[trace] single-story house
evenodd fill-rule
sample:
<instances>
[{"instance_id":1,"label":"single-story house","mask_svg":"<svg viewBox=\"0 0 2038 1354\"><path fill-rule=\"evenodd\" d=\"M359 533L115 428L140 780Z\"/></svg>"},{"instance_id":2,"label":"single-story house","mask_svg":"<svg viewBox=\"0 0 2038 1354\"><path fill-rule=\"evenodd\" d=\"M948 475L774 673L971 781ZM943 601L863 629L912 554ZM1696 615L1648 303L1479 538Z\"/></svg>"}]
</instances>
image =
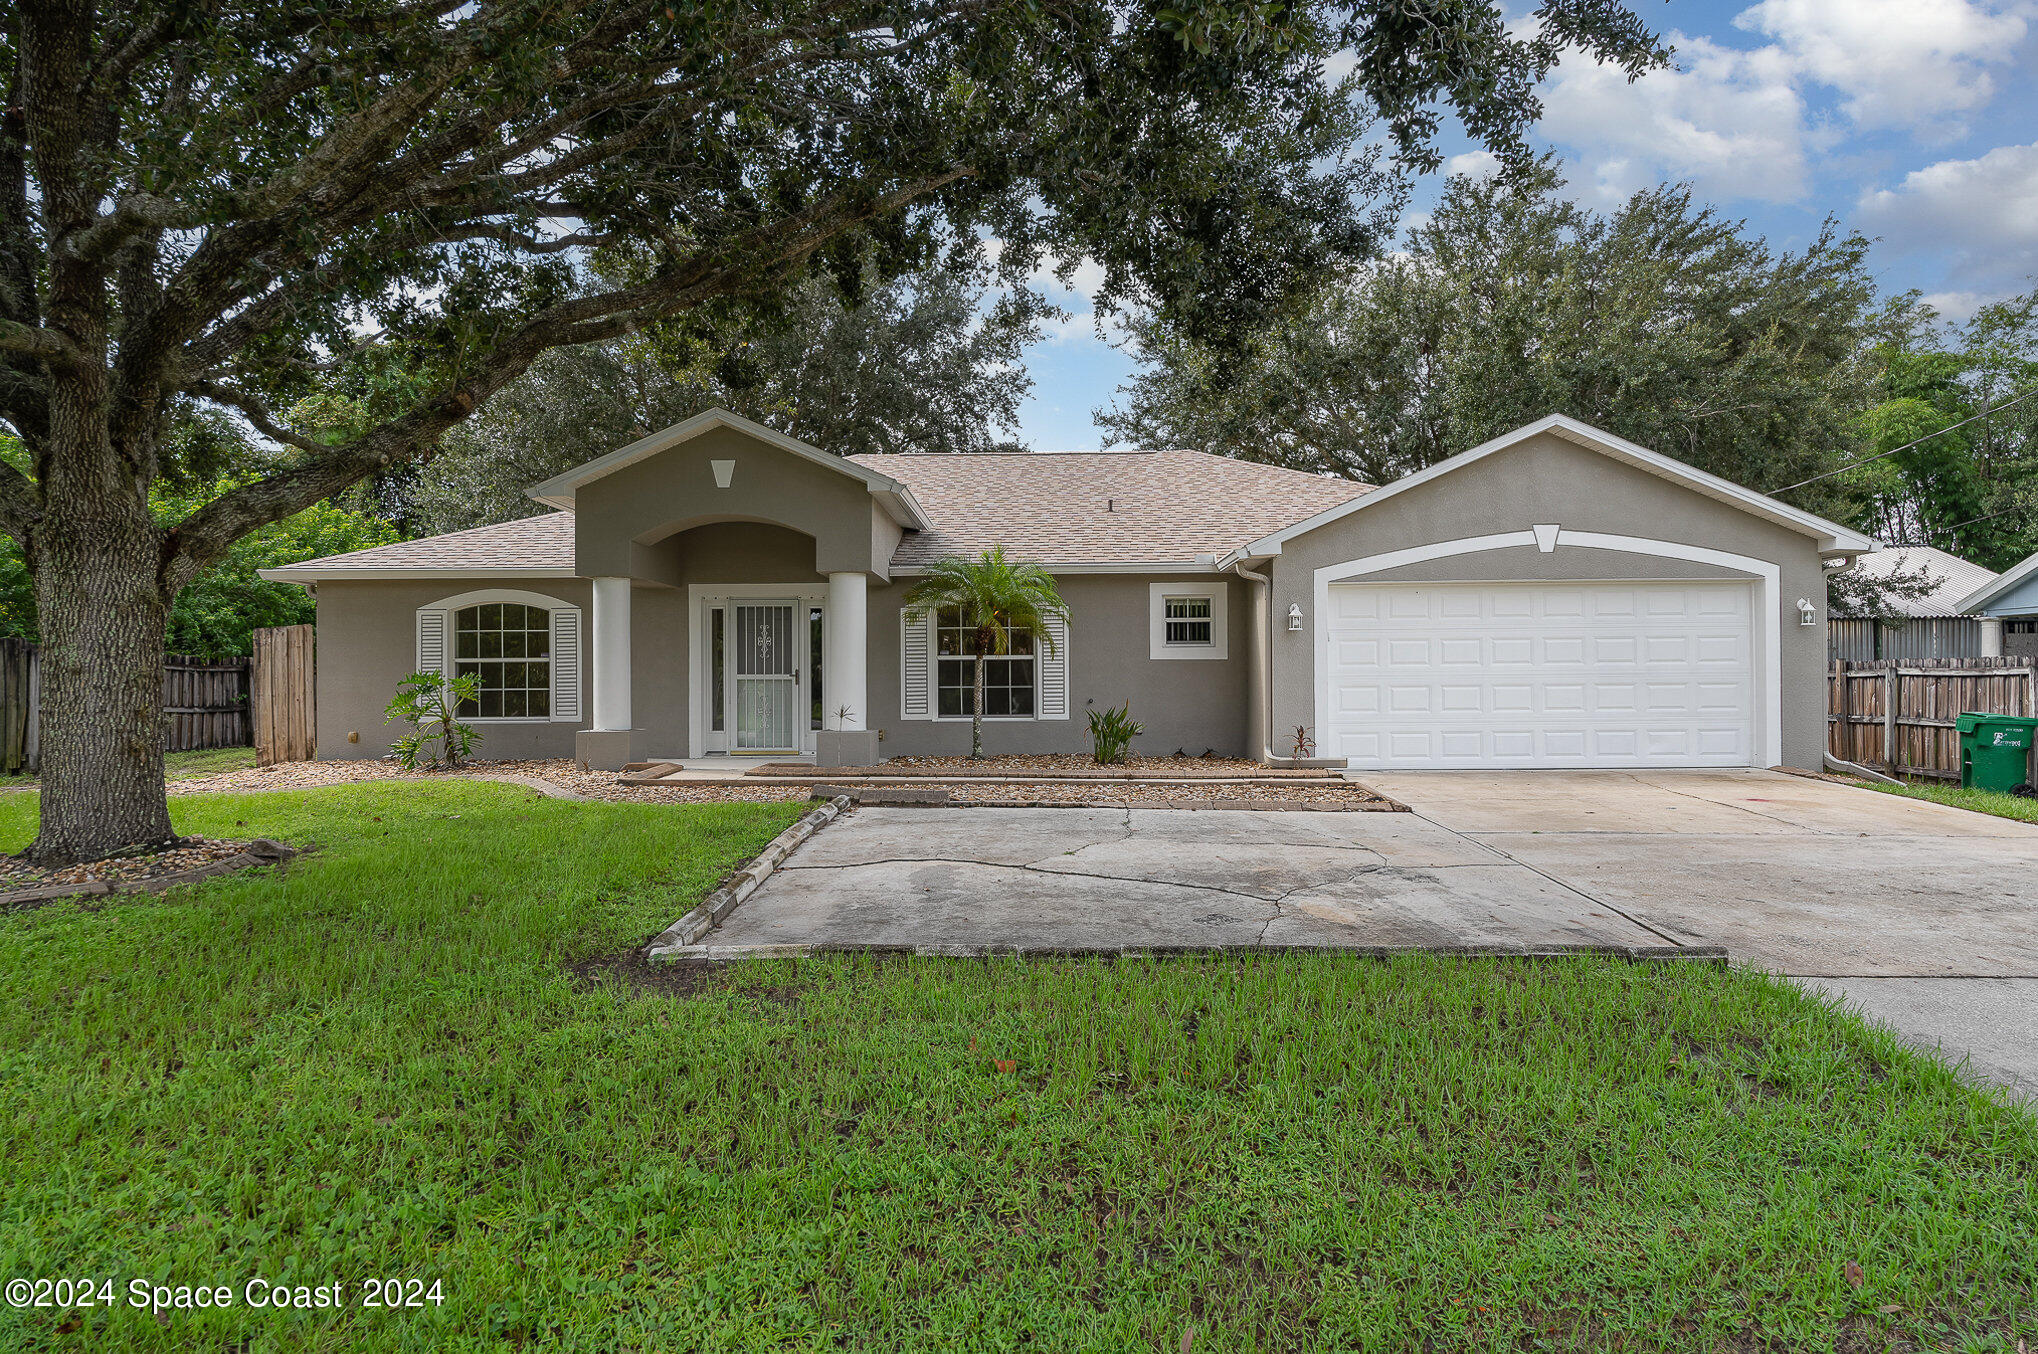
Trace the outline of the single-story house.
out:
<instances>
[{"instance_id":1,"label":"single-story house","mask_svg":"<svg viewBox=\"0 0 2038 1354\"><path fill-rule=\"evenodd\" d=\"M1072 617L1050 637L1022 636L989 668L985 737L988 752L1086 751L1085 711L1130 702L1147 750L1284 758L1305 742L1356 768L1821 766L1825 734L1825 572L1877 547L1872 539L1563 416L1548 417L1381 488L1194 452L837 456L714 409L530 488L550 514L263 571L313 588L318 605L317 742L321 757L375 757L391 744L382 707L413 669L478 674L482 696L468 712L492 757L575 756L593 767L684 755L814 753L825 765L967 750L969 673L952 616L906 614L904 593L935 559L999 546L1054 573Z\"/></svg>"},{"instance_id":2,"label":"single-story house","mask_svg":"<svg viewBox=\"0 0 2038 1354\"><path fill-rule=\"evenodd\" d=\"M1869 617L1834 615L1829 626L1829 658L1836 660L1860 660L1965 658L1982 655L1992 635L2000 649L2001 622L1992 627L1981 614L1962 610L1963 600L1995 581L1996 573L1931 546L1888 547L1858 560L1849 572L1875 580L1922 576L1931 586L1919 597L1889 598L1889 606L1906 618L1898 625Z\"/></svg>"},{"instance_id":3,"label":"single-story house","mask_svg":"<svg viewBox=\"0 0 2038 1354\"><path fill-rule=\"evenodd\" d=\"M2038 656L2038 554L2034 554L1969 594L1958 603L1962 610L1972 612L1982 617L1983 635L1982 656Z\"/></svg>"}]
</instances>

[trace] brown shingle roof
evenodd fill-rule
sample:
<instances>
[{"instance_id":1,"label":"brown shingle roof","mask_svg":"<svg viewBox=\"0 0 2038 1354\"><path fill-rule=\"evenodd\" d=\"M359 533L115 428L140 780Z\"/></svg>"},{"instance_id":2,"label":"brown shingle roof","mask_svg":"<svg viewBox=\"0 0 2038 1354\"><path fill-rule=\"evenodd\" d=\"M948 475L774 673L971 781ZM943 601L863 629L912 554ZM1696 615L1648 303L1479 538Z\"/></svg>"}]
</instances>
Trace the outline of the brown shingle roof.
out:
<instances>
[{"instance_id":1,"label":"brown shingle roof","mask_svg":"<svg viewBox=\"0 0 2038 1354\"><path fill-rule=\"evenodd\" d=\"M945 555L972 555L1001 544L1015 557L1051 566L1073 564L1190 563L1200 554L1219 554L1359 496L1372 486L1192 451L1105 453L873 454L848 459L906 484L933 523L933 530L907 535L894 556L893 567L922 567Z\"/></svg>"},{"instance_id":2,"label":"brown shingle roof","mask_svg":"<svg viewBox=\"0 0 2038 1354\"><path fill-rule=\"evenodd\" d=\"M574 516L570 511L553 513L306 561L287 568L326 571L359 570L366 571L423 568L508 568L573 570L574 564Z\"/></svg>"},{"instance_id":3,"label":"brown shingle roof","mask_svg":"<svg viewBox=\"0 0 2038 1354\"><path fill-rule=\"evenodd\" d=\"M934 527L907 535L891 561L896 568L922 567L946 555L972 555L1001 544L1015 557L1048 565L1192 564L1199 555L1220 554L1368 492L1371 486L1191 451L1111 453L882 454L847 459L906 484ZM452 572L514 568L573 570L574 514L564 511L289 565L281 573L431 569Z\"/></svg>"}]
</instances>

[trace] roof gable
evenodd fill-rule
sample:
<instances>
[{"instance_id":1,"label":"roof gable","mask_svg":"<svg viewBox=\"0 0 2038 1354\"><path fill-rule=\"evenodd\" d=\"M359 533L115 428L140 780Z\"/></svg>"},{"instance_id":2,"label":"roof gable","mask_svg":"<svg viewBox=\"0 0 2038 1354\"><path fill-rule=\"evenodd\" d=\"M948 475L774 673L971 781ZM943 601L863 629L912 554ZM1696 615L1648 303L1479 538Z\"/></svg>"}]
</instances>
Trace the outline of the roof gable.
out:
<instances>
[{"instance_id":1,"label":"roof gable","mask_svg":"<svg viewBox=\"0 0 2038 1354\"><path fill-rule=\"evenodd\" d=\"M1872 538L1633 443L1562 414L1552 414L1391 483L1370 494L1264 536L1238 551L1240 557L1275 555L1293 538L1546 433L1556 436L1818 540L1820 550L1864 554L1879 548Z\"/></svg>"},{"instance_id":2,"label":"roof gable","mask_svg":"<svg viewBox=\"0 0 2038 1354\"><path fill-rule=\"evenodd\" d=\"M1963 613L1987 612L1988 608L2000 601L2007 601L2028 581L2038 581L2038 554L2034 554L1957 603ZM2038 599L2034 599L2034 605L2038 605Z\"/></svg>"},{"instance_id":3,"label":"roof gable","mask_svg":"<svg viewBox=\"0 0 2038 1354\"><path fill-rule=\"evenodd\" d=\"M579 487L680 445L710 430L725 427L786 453L862 482L901 525L921 529L928 523L908 489L898 481L716 406L528 488L527 496L557 508L573 510Z\"/></svg>"}]
</instances>

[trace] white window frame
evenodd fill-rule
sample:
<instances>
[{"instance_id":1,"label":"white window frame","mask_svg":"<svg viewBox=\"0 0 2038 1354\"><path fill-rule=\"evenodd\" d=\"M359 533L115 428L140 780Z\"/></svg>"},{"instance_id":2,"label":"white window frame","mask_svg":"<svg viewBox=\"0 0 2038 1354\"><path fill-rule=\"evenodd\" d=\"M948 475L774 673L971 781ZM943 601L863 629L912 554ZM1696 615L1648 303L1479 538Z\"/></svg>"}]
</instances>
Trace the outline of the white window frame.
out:
<instances>
[{"instance_id":1,"label":"white window frame","mask_svg":"<svg viewBox=\"0 0 2038 1354\"><path fill-rule=\"evenodd\" d=\"M441 672L450 682L457 670L456 612L476 606L497 603L517 604L546 610L552 638L551 653L547 655L550 713L545 716L466 716L461 722L479 725L533 725L583 722L580 685L584 677L580 636L582 607L561 598L520 590L488 589L453 595L418 608L415 624L421 637L426 613L438 613L442 648Z\"/></svg>"},{"instance_id":2,"label":"white window frame","mask_svg":"<svg viewBox=\"0 0 2038 1354\"><path fill-rule=\"evenodd\" d=\"M1206 582L1167 582L1150 584L1149 601L1150 636L1150 658L1154 660L1225 660L1228 656L1228 585L1221 580ZM1210 603L1211 640L1208 644L1168 643L1166 636L1166 605L1169 599L1207 599Z\"/></svg>"},{"instance_id":3,"label":"white window frame","mask_svg":"<svg viewBox=\"0 0 2038 1354\"><path fill-rule=\"evenodd\" d=\"M939 678L940 668L944 659L938 649L938 632L940 628L938 611L930 610L926 614L928 654L927 672L929 717L936 722L970 723L973 717L967 714L946 716L939 713L941 684ZM984 716L984 722L1039 722L1043 696L1041 682L1044 658L1041 635L1033 634L1033 653L1025 656L1032 662L1033 713L1025 715ZM948 657L947 662L972 662L972 656L965 655L960 657ZM986 659L1000 658L1005 655L991 654Z\"/></svg>"}]
</instances>

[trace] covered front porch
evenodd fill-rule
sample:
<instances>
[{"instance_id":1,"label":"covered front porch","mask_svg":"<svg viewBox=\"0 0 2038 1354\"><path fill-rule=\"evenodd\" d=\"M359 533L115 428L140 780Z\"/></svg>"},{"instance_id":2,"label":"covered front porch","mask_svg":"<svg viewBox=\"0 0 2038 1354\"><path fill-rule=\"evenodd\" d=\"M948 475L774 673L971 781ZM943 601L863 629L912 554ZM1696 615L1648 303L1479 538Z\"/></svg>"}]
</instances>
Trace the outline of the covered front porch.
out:
<instances>
[{"instance_id":1,"label":"covered front porch","mask_svg":"<svg viewBox=\"0 0 2038 1354\"><path fill-rule=\"evenodd\" d=\"M722 411L715 411L620 449L530 490L534 499L574 511L574 569L590 586L589 725L576 736L575 758L588 768L615 769L652 758L812 756L824 764L867 764L878 756L869 695L870 583L889 583L891 555L905 533L928 525L907 489L894 480ZM640 699L640 681L655 692L651 705Z\"/></svg>"},{"instance_id":2,"label":"covered front porch","mask_svg":"<svg viewBox=\"0 0 2038 1354\"><path fill-rule=\"evenodd\" d=\"M576 759L595 769L618 769L634 761L669 760L735 767L743 761L801 759L828 765L861 765L877 758L877 735L870 725L866 660L869 646L868 579L861 571L835 571L819 582L687 583L684 643L650 625L643 639L684 671L684 719L665 709L645 719L636 708L631 674L640 664L632 595L644 587L627 577L598 577L592 581L591 727L577 736Z\"/></svg>"}]
</instances>

